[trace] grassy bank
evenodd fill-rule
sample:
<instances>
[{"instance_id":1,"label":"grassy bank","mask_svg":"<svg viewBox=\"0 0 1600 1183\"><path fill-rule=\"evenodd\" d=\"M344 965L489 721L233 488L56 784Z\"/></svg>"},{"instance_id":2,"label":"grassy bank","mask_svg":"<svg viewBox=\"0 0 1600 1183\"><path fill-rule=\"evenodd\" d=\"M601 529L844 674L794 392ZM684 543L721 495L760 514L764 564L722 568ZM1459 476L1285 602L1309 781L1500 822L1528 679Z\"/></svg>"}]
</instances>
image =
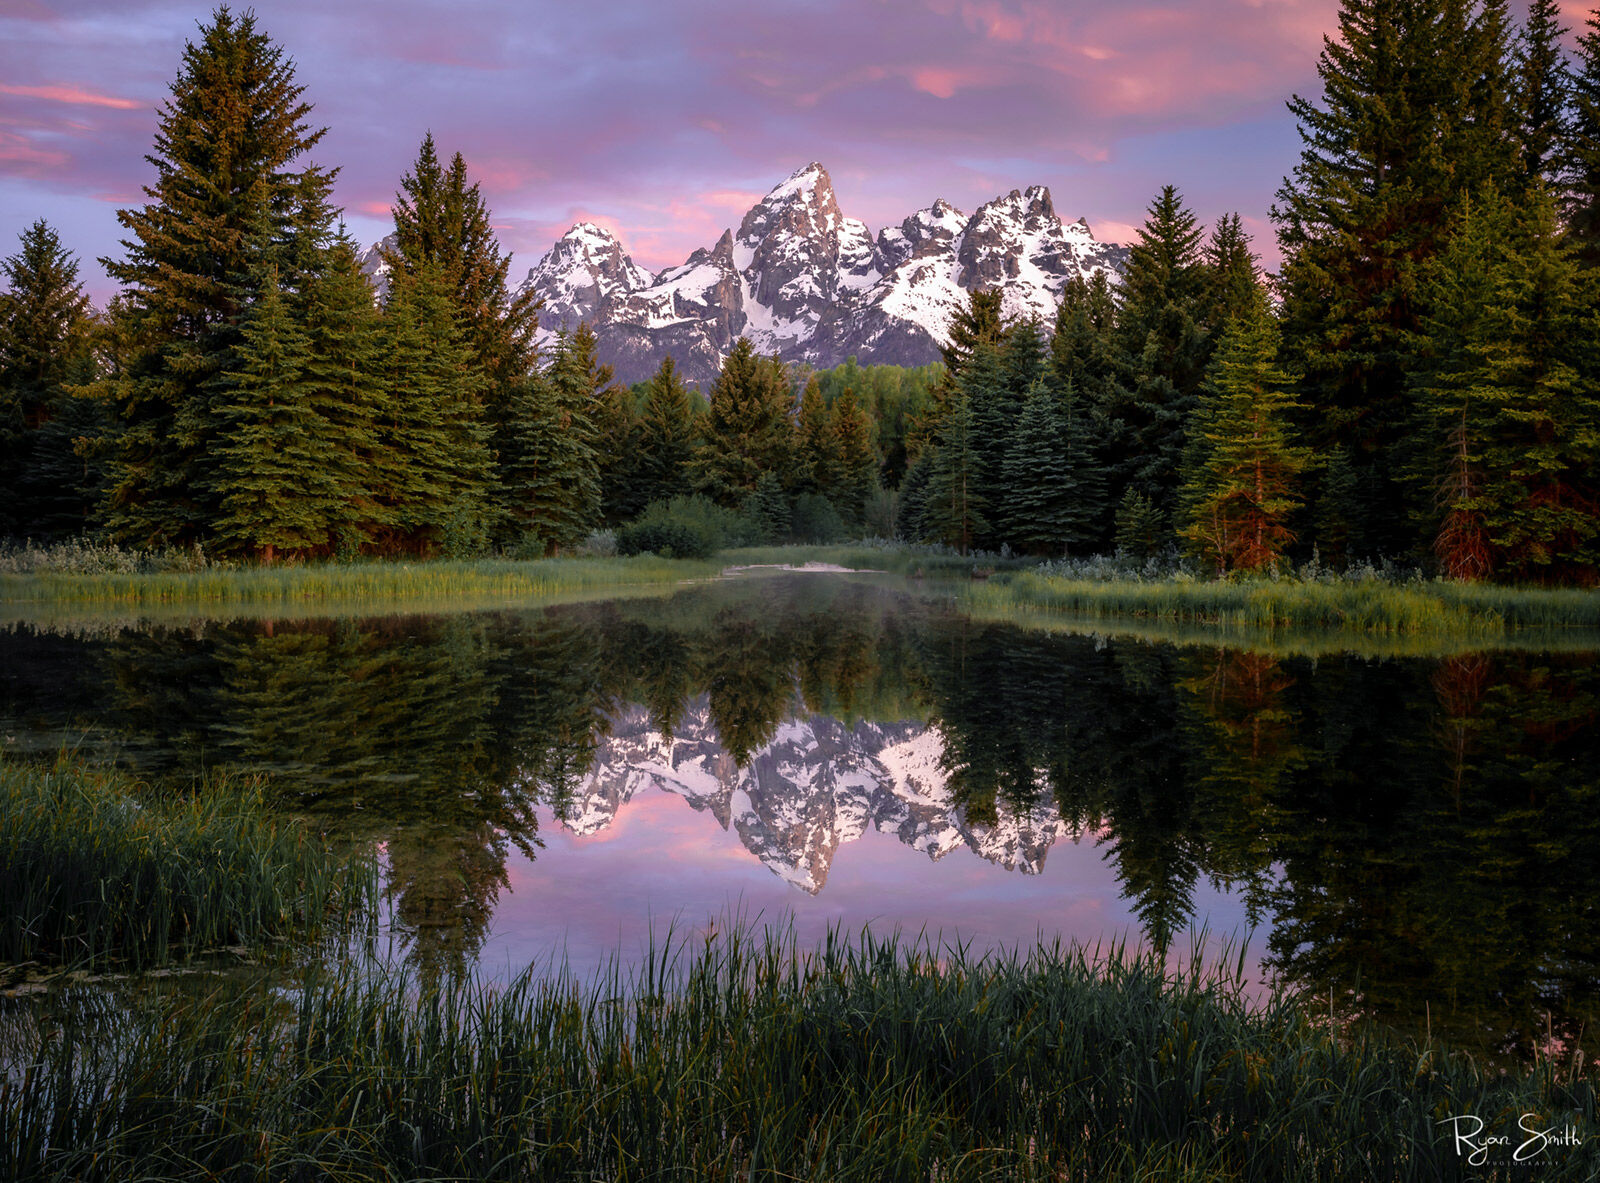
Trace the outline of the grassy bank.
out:
<instances>
[{"instance_id":1,"label":"grassy bank","mask_svg":"<svg viewBox=\"0 0 1600 1183\"><path fill-rule=\"evenodd\" d=\"M311 938L331 915L361 906L374 881L370 871L335 856L297 826L271 818L249 785L220 778L185 795L148 794L123 774L64 759L50 767L0 759L0 962L74 968L149 968L210 948L259 944L277 938Z\"/></svg>"},{"instance_id":2,"label":"grassy bank","mask_svg":"<svg viewBox=\"0 0 1600 1183\"><path fill-rule=\"evenodd\" d=\"M1455 1114L1483 1115L1490 1133L1515 1135L1517 1115L1535 1114L1539 1128L1572 1126L1584 1144L1546 1146L1534 1161L1540 1179L1589 1179L1600 1160L1592 1074L1550 1064L1507 1077L1429 1048L1394 1048L1356 1036L1333 1039L1287 1000L1247 1007L1234 969L1171 975L1150 960L1116 952L1101 961L1067 949L970 963L958 950L839 940L802 957L784 941L735 934L705 946L683 967L659 952L628 980L615 973L587 985L527 978L503 990L457 985L430 988L348 972L322 974L291 997L250 991L105 1018L106 1027L43 1040L0 1085L0 1175L14 1179L411 1179L978 1180L1410 1180L1524 1178L1527 1166L1468 1167L1440 1119Z\"/></svg>"},{"instance_id":3,"label":"grassy bank","mask_svg":"<svg viewBox=\"0 0 1600 1183\"><path fill-rule=\"evenodd\" d=\"M390 562L206 569L188 572L170 571L81 574L50 571L0 575L0 601L16 605L79 605L110 608L182 604L231 607L296 607L354 601L399 601L450 604L518 601L613 587L673 584L686 579L707 577L721 569L721 563L680 561L642 556L630 558L562 558L526 561L507 560Z\"/></svg>"},{"instance_id":4,"label":"grassy bank","mask_svg":"<svg viewBox=\"0 0 1600 1183\"><path fill-rule=\"evenodd\" d=\"M1413 636L1446 635L1491 640L1523 630L1560 629L1600 629L1600 591L1509 588L1444 581L1304 580L1201 581L1172 578L1153 581L1093 580L1034 572L1001 572L967 590L962 599L976 609L1020 608L1092 619L1127 618L1264 630L1330 630L1371 635Z\"/></svg>"}]
</instances>

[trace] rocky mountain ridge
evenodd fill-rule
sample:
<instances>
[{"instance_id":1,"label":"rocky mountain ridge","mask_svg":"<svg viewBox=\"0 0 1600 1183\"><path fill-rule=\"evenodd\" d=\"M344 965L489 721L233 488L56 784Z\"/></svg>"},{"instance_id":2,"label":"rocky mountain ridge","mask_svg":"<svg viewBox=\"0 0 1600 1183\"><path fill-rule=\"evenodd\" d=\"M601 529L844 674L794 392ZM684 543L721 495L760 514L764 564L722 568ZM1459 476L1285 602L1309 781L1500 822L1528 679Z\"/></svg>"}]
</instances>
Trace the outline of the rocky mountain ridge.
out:
<instances>
[{"instance_id":1,"label":"rocky mountain ridge","mask_svg":"<svg viewBox=\"0 0 1600 1183\"><path fill-rule=\"evenodd\" d=\"M826 168L815 162L797 170L759 201L711 247L695 250L683 264L653 273L635 264L615 235L594 223L580 222L565 233L519 284L542 297L541 337L547 345L557 332L586 321L597 333L599 355L626 383L648 377L669 353L687 379L708 386L736 338L746 335L760 352L826 369L854 356L863 364L921 365L937 360L952 317L966 304L969 289L1001 290L1007 315L1052 318L1063 286L1073 277L1103 271L1116 280L1125 264L1127 248L1096 241L1086 221L1061 222L1048 189L1039 185L999 196L969 216L941 199L873 236L865 224L841 213ZM376 246L364 257L369 277L382 284Z\"/></svg>"},{"instance_id":2,"label":"rocky mountain ridge","mask_svg":"<svg viewBox=\"0 0 1600 1183\"><path fill-rule=\"evenodd\" d=\"M822 891L837 848L862 836L869 825L936 860L963 846L1000 867L1038 874L1053 843L1069 831L1048 794L1026 812L1001 802L993 825L969 824L942 769L943 741L937 730L918 723L856 723L852 728L826 716L796 716L780 724L771 740L740 767L720 745L706 695L692 700L674 736L655 729L645 707L627 705L615 714L587 775L557 811L563 826L582 836L605 830L634 796L652 787L683 797L695 810L709 813L724 830L733 828L747 849L778 877L810 895Z\"/></svg>"}]
</instances>

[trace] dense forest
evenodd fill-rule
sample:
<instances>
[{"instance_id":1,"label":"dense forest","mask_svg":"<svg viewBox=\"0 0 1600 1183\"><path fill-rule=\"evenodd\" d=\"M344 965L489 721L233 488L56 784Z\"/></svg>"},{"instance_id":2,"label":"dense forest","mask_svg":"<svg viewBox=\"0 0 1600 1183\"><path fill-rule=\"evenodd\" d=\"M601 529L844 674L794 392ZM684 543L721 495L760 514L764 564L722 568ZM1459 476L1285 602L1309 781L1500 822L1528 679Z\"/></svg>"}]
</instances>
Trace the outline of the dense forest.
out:
<instances>
[{"instance_id":1,"label":"dense forest","mask_svg":"<svg viewBox=\"0 0 1600 1183\"><path fill-rule=\"evenodd\" d=\"M322 135L290 61L250 15L219 8L187 49L160 116L145 204L119 211L125 254L101 261L123 289L103 311L88 306L75 257L43 219L23 231L0 294L0 536L48 538L95 532L138 547L201 546L212 555L255 561L382 555L550 554L613 526L623 549L693 550L715 518L723 538L768 542L872 533L976 549L1048 555L1119 551L1135 559L1181 553L1216 574L1390 556L1457 578L1593 585L1600 551L1600 9L1567 51L1557 0L1535 0L1519 23L1501 0L1346 0L1318 64L1323 94L1289 102L1304 144L1273 205L1282 269L1264 276L1238 214L1202 228L1174 185L1154 197L1120 283L1070 282L1052 324L1006 322L998 292L973 291L936 365L917 370L856 365L810 374L736 343L709 392L690 391L670 363L633 389L615 382L584 325L537 350L538 306L507 284L509 266L467 162L425 138L396 195L388 290L376 301L331 197L337 171L308 162Z\"/></svg>"}]
</instances>

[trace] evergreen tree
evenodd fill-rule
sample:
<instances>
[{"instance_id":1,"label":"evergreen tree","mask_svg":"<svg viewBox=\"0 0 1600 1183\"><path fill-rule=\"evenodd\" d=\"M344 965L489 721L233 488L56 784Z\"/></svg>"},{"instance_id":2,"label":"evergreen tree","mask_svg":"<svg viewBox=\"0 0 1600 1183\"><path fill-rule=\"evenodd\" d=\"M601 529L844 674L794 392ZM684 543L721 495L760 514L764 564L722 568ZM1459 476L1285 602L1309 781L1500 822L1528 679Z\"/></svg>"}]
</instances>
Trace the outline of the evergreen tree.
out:
<instances>
[{"instance_id":1,"label":"evergreen tree","mask_svg":"<svg viewBox=\"0 0 1600 1183\"><path fill-rule=\"evenodd\" d=\"M227 420L211 413L211 399L227 388L216 379L230 366L249 277L273 262L293 268L312 207L323 209L332 174L308 166L296 172L290 166L324 135L305 122L310 112L283 51L257 30L253 13L237 17L221 6L196 42L186 46L181 70L164 105L150 162L158 174L143 207L118 211L119 222L130 232L124 260L102 260L110 275L128 288L125 313L134 323L126 330L138 353L104 389L118 404L122 421L108 505L110 525L122 538L139 543L190 541L204 537L216 519L218 486L208 473L220 449L213 433Z\"/></svg>"},{"instance_id":2,"label":"evergreen tree","mask_svg":"<svg viewBox=\"0 0 1600 1183\"><path fill-rule=\"evenodd\" d=\"M849 527L858 529L864 524L867 501L876 486L880 458L874 441L872 424L857 402L854 390L847 386L830 407L828 419L829 445L828 482L820 490L838 510Z\"/></svg>"},{"instance_id":3,"label":"evergreen tree","mask_svg":"<svg viewBox=\"0 0 1600 1183\"><path fill-rule=\"evenodd\" d=\"M1580 246L1582 260L1587 267L1600 266L1600 9L1596 9L1586 21L1586 29L1578 40L1575 68L1570 73L1571 109L1561 142L1564 165L1560 167L1559 188L1563 196L1563 211L1569 232Z\"/></svg>"},{"instance_id":4,"label":"evergreen tree","mask_svg":"<svg viewBox=\"0 0 1600 1183\"><path fill-rule=\"evenodd\" d=\"M1019 416L1002 471L1001 496L996 499L1004 518L1006 541L1020 550L1034 554L1064 553L1068 546L1075 489L1072 471L1062 461L1061 448L1066 432L1057 400L1041 381L1034 384Z\"/></svg>"},{"instance_id":5,"label":"evergreen tree","mask_svg":"<svg viewBox=\"0 0 1600 1183\"><path fill-rule=\"evenodd\" d=\"M1560 42L1567 30L1561 25L1559 0L1531 0L1528 20L1517 41L1515 57L1514 97L1516 118L1514 132L1518 149L1521 187L1525 193L1539 186L1552 188L1559 183L1557 172L1571 84Z\"/></svg>"},{"instance_id":6,"label":"evergreen tree","mask_svg":"<svg viewBox=\"0 0 1600 1183\"><path fill-rule=\"evenodd\" d=\"M930 445L922 450L911 463L901 483L896 506L895 529L897 537L906 541L921 541L929 534L924 521L929 484L931 479L935 448Z\"/></svg>"},{"instance_id":7,"label":"evergreen tree","mask_svg":"<svg viewBox=\"0 0 1600 1183\"><path fill-rule=\"evenodd\" d=\"M1455 195L1491 181L1504 190L1517 171L1510 131L1504 6L1496 3L1477 8L1464 0L1342 0L1338 36L1327 40L1317 66L1323 89L1321 102L1297 96L1290 103L1303 143L1299 164L1280 189L1274 212L1284 259L1281 275L1285 339L1293 369L1304 374L1303 394L1318 449L1342 446L1373 500L1349 530L1379 549L1395 552L1406 544L1403 516L1390 509L1404 502L1395 450L1407 431L1406 373L1423 311L1418 302L1419 271L1442 248Z\"/></svg>"},{"instance_id":8,"label":"evergreen tree","mask_svg":"<svg viewBox=\"0 0 1600 1183\"><path fill-rule=\"evenodd\" d=\"M776 473L787 485L791 480L795 449L789 382L782 363L775 357L757 356L748 338L740 338L724 361L711 392L703 442L689 466L696 487L723 505L736 508L756 485L763 471Z\"/></svg>"},{"instance_id":9,"label":"evergreen tree","mask_svg":"<svg viewBox=\"0 0 1600 1183\"><path fill-rule=\"evenodd\" d=\"M89 306L78 278L78 261L62 247L56 234L42 218L21 233L19 251L0 263L8 290L0 294L0 534L64 533L82 528L96 478L74 454L74 439L99 431L97 406L73 394L72 388L93 378Z\"/></svg>"},{"instance_id":10,"label":"evergreen tree","mask_svg":"<svg viewBox=\"0 0 1600 1183\"><path fill-rule=\"evenodd\" d=\"M441 551L448 556L465 556L485 547L492 513L490 494L491 462L480 402L482 379L463 342L451 293L431 266L423 266L414 273L393 272L383 318L383 352L386 385L393 404L381 445L394 451L393 486L385 492L406 547L422 552Z\"/></svg>"},{"instance_id":11,"label":"evergreen tree","mask_svg":"<svg viewBox=\"0 0 1600 1183\"><path fill-rule=\"evenodd\" d=\"M1171 517L1179 481L1179 467L1208 352L1203 320L1208 276L1200 255L1201 232L1174 186L1166 186L1151 205L1137 242L1130 250L1117 329L1132 372L1127 398L1117 410L1125 426L1122 481L1145 496L1162 514Z\"/></svg>"},{"instance_id":12,"label":"evergreen tree","mask_svg":"<svg viewBox=\"0 0 1600 1183\"><path fill-rule=\"evenodd\" d=\"M305 334L281 297L275 271L269 273L260 295L244 315L234 369L223 376L227 393L217 399L213 412L223 421L216 435L223 441L216 470L221 514L215 525L215 537L224 551L274 561L279 551L303 553L324 547L338 492L328 466L329 441L310 399L306 372L309 350Z\"/></svg>"},{"instance_id":13,"label":"evergreen tree","mask_svg":"<svg viewBox=\"0 0 1600 1183\"><path fill-rule=\"evenodd\" d=\"M505 385L525 375L535 363L533 339L538 327L538 302L531 290L512 295L508 283L511 255L502 256L478 182L469 183L464 158L456 152L447 168L441 165L431 132L425 136L411 171L404 177L393 208L396 246L384 254L391 266L412 272L427 264L435 268L461 314L464 340L483 372L492 419L497 417Z\"/></svg>"},{"instance_id":14,"label":"evergreen tree","mask_svg":"<svg viewBox=\"0 0 1600 1183\"><path fill-rule=\"evenodd\" d=\"M542 535L556 546L573 546L599 524L601 507L600 448L597 414L602 393L611 386L612 370L597 361L597 340L587 324L580 324L574 332L561 334L545 378L553 388L554 404L559 416L559 429L565 438L554 445L564 457L560 479L564 482L564 491L545 508Z\"/></svg>"},{"instance_id":15,"label":"evergreen tree","mask_svg":"<svg viewBox=\"0 0 1600 1183\"><path fill-rule=\"evenodd\" d=\"M743 503L742 512L758 528L760 544L781 543L789 537L792 517L790 503L784 492L781 480L776 473L769 471L763 473Z\"/></svg>"},{"instance_id":16,"label":"evergreen tree","mask_svg":"<svg viewBox=\"0 0 1600 1183\"><path fill-rule=\"evenodd\" d=\"M1280 333L1263 299L1245 317L1230 321L1215 357L1196 416L1195 439L1181 497L1183 524L1180 535L1199 558L1215 565L1219 575L1232 570L1262 570L1276 564L1293 537L1287 521L1302 503L1297 482L1311 460L1308 450L1295 444L1288 415L1294 410L1290 377L1277 366Z\"/></svg>"},{"instance_id":17,"label":"evergreen tree","mask_svg":"<svg viewBox=\"0 0 1600 1183\"><path fill-rule=\"evenodd\" d=\"M968 292L968 304L955 315L948 329L948 340L941 347L941 359L944 365L947 386L952 386L959 378L962 370L980 346L998 344L1005 334L1002 318L1003 293L999 290L985 291L973 289Z\"/></svg>"},{"instance_id":18,"label":"evergreen tree","mask_svg":"<svg viewBox=\"0 0 1600 1183\"><path fill-rule=\"evenodd\" d=\"M826 492L833 479L831 449L832 445L829 407L823 395L819 379L814 375L808 379L803 391L796 427L795 477L797 492Z\"/></svg>"},{"instance_id":19,"label":"evergreen tree","mask_svg":"<svg viewBox=\"0 0 1600 1183\"><path fill-rule=\"evenodd\" d=\"M1520 210L1492 192L1463 207L1459 230L1431 272L1430 295L1435 310L1427 325L1436 350L1431 371L1418 381L1423 432L1434 453L1419 475L1436 498L1426 519L1442 569L1453 577L1593 582L1600 567L1600 485L1595 474L1600 455L1600 372L1591 353L1595 326L1600 320L1593 275L1581 273L1571 247L1560 242L1552 200L1541 194Z\"/></svg>"},{"instance_id":20,"label":"evergreen tree","mask_svg":"<svg viewBox=\"0 0 1600 1183\"><path fill-rule=\"evenodd\" d=\"M328 512L329 544L334 553L352 555L372 546L396 525L392 498L385 504L378 491L396 487L396 456L380 442L383 425L395 415L390 395L383 382L382 325L352 240L342 233L328 248L328 256L309 286L304 300L307 356L303 368L306 402L320 420L318 430L326 445L320 454L325 476L331 483L332 504Z\"/></svg>"},{"instance_id":21,"label":"evergreen tree","mask_svg":"<svg viewBox=\"0 0 1600 1183\"><path fill-rule=\"evenodd\" d=\"M944 417L932 454L921 518L922 531L925 536L955 547L964 555L990 528L986 515L988 500L981 480L977 453L973 443L975 418L968 393L970 371L960 383ZM981 351L993 356L993 349Z\"/></svg>"},{"instance_id":22,"label":"evergreen tree","mask_svg":"<svg viewBox=\"0 0 1600 1183\"><path fill-rule=\"evenodd\" d=\"M687 490L687 467L695 447L696 427L693 405L671 357L667 356L647 384L639 441L639 498L644 505L676 496Z\"/></svg>"},{"instance_id":23,"label":"evergreen tree","mask_svg":"<svg viewBox=\"0 0 1600 1183\"><path fill-rule=\"evenodd\" d=\"M644 497L641 448L643 425L632 390L615 382L602 387L594 396L592 402L600 485L600 517L603 524L613 526L632 520L649 504Z\"/></svg>"},{"instance_id":24,"label":"evergreen tree","mask_svg":"<svg viewBox=\"0 0 1600 1183\"><path fill-rule=\"evenodd\" d=\"M1239 213L1232 213L1219 218L1204 249L1203 261L1206 272L1206 289L1202 298L1204 309L1202 320L1208 334L1220 331L1232 319L1251 316L1260 296L1261 278L1249 237L1244 231Z\"/></svg>"},{"instance_id":25,"label":"evergreen tree","mask_svg":"<svg viewBox=\"0 0 1600 1183\"><path fill-rule=\"evenodd\" d=\"M1138 561L1144 561L1161 553L1171 535L1169 519L1152 500L1130 486L1125 492L1115 514L1115 549L1120 554Z\"/></svg>"}]
</instances>

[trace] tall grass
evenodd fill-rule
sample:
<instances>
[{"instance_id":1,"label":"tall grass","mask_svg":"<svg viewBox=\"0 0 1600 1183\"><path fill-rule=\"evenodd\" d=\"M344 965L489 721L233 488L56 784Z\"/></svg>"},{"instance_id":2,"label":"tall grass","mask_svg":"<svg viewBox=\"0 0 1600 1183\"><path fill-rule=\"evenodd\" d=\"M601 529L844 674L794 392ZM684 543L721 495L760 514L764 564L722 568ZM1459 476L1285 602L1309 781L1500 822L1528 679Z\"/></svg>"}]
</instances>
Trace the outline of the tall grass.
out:
<instances>
[{"instance_id":1,"label":"tall grass","mask_svg":"<svg viewBox=\"0 0 1600 1183\"><path fill-rule=\"evenodd\" d=\"M300 828L270 817L252 786L220 777L189 794L159 797L137 793L125 775L62 757L52 768L0 759L0 961L80 968L148 968L209 948L259 944L275 938L308 938L336 913L352 915L371 902L376 881L371 869L342 859Z\"/></svg>"},{"instance_id":2,"label":"tall grass","mask_svg":"<svg viewBox=\"0 0 1600 1183\"><path fill-rule=\"evenodd\" d=\"M1202 581L1172 578L1149 582L1124 580L1097 581L1018 571L972 587L962 598L975 609L1024 608L1094 619L1122 617L1264 629L1330 629L1376 635L1448 635L1490 640L1524 629L1600 628L1600 592L1495 587L1442 580L1397 582L1300 580Z\"/></svg>"},{"instance_id":3,"label":"tall grass","mask_svg":"<svg viewBox=\"0 0 1600 1183\"><path fill-rule=\"evenodd\" d=\"M406 600L447 601L528 599L587 589L644 584L667 584L716 573L721 564L681 562L643 555L632 558L387 562L260 567L173 572L74 574L52 571L0 576L0 601L31 603L77 603L114 606L185 603L215 605L296 605L354 600Z\"/></svg>"},{"instance_id":4,"label":"tall grass","mask_svg":"<svg viewBox=\"0 0 1600 1183\"><path fill-rule=\"evenodd\" d=\"M433 986L345 970L318 974L292 996L249 991L108 1016L104 1028L46 1036L0 1082L0 1175L16 1180L158 1178L266 1179L731 1180L1386 1180L1526 1178L1525 1167L1470 1168L1439 1121L1453 1114L1480 1114L1491 1132L1515 1134L1518 1114L1575 1127L1584 1145L1547 1148L1536 1162L1539 1179L1591 1179L1598 1161L1593 1077L1548 1063L1520 1076L1502 1076L1431 1048L1396 1048L1359 1036L1334 1038L1284 997L1253 1008L1243 1001L1240 964L1173 975L1154 960L1115 949L1102 958L1073 947L972 961L959 949L835 937L804 955L786 938L735 931L689 954L671 941L629 975L614 970L589 983L527 976L503 990L457 982Z\"/></svg>"}]
</instances>

